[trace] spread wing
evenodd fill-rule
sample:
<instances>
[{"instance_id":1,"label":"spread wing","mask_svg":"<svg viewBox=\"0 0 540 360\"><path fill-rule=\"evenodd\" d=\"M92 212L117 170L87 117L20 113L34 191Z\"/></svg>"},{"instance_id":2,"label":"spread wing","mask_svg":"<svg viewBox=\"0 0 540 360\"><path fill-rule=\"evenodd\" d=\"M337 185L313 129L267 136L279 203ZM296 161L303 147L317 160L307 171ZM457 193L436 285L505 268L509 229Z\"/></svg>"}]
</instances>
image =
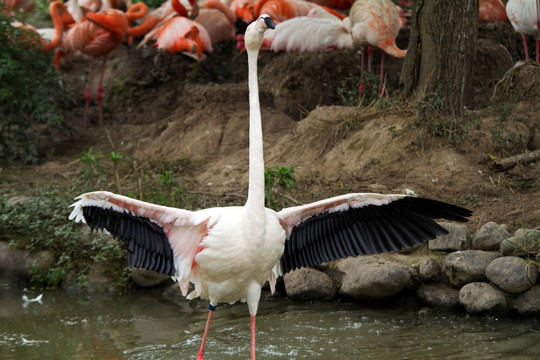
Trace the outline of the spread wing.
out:
<instances>
[{"instance_id":1,"label":"spread wing","mask_svg":"<svg viewBox=\"0 0 540 360\"><path fill-rule=\"evenodd\" d=\"M199 216L196 212L156 205L108 192L101 191L82 194L73 205L74 208L69 217L70 220L86 222L92 230L107 230L115 238L120 240L126 245L128 252L128 265L171 275L173 279L178 280L184 296L187 292L193 260L208 229L210 217Z\"/></svg>"},{"instance_id":2,"label":"spread wing","mask_svg":"<svg viewBox=\"0 0 540 360\"><path fill-rule=\"evenodd\" d=\"M298 268L312 266L346 257L387 252L408 248L447 233L449 233L432 219L443 218L454 221L463 222L472 215L471 211L458 206L430 199L400 195L362 194L357 193L340 196L305 205L283 209L278 214L281 218L281 223L286 232L287 237L284 253L273 271L273 275L281 275Z\"/></svg>"}]
</instances>

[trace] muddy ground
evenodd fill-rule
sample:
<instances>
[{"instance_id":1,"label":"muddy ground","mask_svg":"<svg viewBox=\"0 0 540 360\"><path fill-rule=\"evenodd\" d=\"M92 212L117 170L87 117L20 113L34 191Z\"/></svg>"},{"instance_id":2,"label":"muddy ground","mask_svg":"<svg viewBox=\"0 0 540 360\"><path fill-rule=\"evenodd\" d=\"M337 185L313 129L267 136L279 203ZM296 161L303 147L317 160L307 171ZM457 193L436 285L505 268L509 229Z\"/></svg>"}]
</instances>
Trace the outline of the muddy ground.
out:
<instances>
[{"instance_id":1,"label":"muddy ground","mask_svg":"<svg viewBox=\"0 0 540 360\"><path fill-rule=\"evenodd\" d=\"M430 110L429 105L394 101L399 95L399 78L402 60L389 59L387 63L387 89L390 96L377 102L374 106L343 106L345 98L356 95L349 84L360 75L359 55L351 51L333 51L318 53L261 53L259 59L259 81L264 132L266 165L296 165L297 187L287 194L287 204L303 203L348 192L384 192L401 193L410 189L419 195L459 204L475 211L469 226L472 232L488 221L506 224L511 231L523 226L532 227L540 226L540 162L531 162L500 171L493 167L493 161L529 151L540 150L540 69L537 64L529 63L507 73L523 55L520 37L514 33L509 23L481 26L474 82L474 103L464 119L439 121L435 127L429 116L423 120L416 115L419 109ZM247 54L238 52L233 44L222 44L198 66L191 58L178 54L159 54L151 47L137 50L132 46L123 45L114 52L107 63L104 84L105 99L104 128L97 128L97 105L94 99L89 111L90 127L85 133L81 130L84 107L84 83L88 61L85 56L72 56L61 67L78 99L77 105L65 112L67 132L43 131L45 142L40 146L45 159L37 166L3 170L12 177L11 185L1 188L4 193L27 193L49 182L67 184L80 172L81 163L73 160L83 151L124 152L136 164L161 160L167 163L189 158L192 165L190 181L182 180L187 192L217 196L228 196L229 202L241 204L247 191L248 143ZM404 30L398 40L398 47L406 48L408 34ZM92 81L93 94L97 85L96 75ZM140 176L134 171L128 177ZM114 183L107 190L115 191Z\"/></svg>"}]
</instances>

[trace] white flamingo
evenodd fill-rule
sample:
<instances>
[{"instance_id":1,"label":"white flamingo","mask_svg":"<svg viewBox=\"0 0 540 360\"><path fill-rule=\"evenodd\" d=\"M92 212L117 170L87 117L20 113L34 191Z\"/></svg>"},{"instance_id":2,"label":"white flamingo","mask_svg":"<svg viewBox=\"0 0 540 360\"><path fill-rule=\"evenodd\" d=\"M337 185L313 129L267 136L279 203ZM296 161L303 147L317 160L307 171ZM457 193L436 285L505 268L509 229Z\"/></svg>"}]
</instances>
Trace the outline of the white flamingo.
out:
<instances>
[{"instance_id":1,"label":"white flamingo","mask_svg":"<svg viewBox=\"0 0 540 360\"><path fill-rule=\"evenodd\" d=\"M539 62L540 58L540 0L509 0L506 5L506 13L514 29L522 35L526 60L529 60L527 41L527 36L532 36L535 38L536 46L536 62Z\"/></svg>"},{"instance_id":2,"label":"white flamingo","mask_svg":"<svg viewBox=\"0 0 540 360\"><path fill-rule=\"evenodd\" d=\"M217 305L222 302L233 303L239 300L247 302L251 320L251 359L255 359L255 320L262 287L268 279L273 292L277 277L292 270L350 256L385 252L412 246L447 232L431 219L436 217L465 222L471 212L460 207L432 200L401 195L348 194L305 205L283 209L279 212L264 207L264 166L262 129L257 80L257 57L266 30L275 26L269 15L263 14L246 29L245 37L248 59L249 104L250 108L249 185L247 202L244 206L222 207L193 211L156 205L103 191L84 194L79 197L69 218L85 222L93 229L105 229L127 245L129 265L168 274L178 282L183 294L189 299L197 297L209 300L209 314L197 359L202 359L211 319ZM194 284L194 290L188 294L189 283Z\"/></svg>"},{"instance_id":3,"label":"white flamingo","mask_svg":"<svg viewBox=\"0 0 540 360\"><path fill-rule=\"evenodd\" d=\"M353 48L353 39L350 33L351 29L348 17L341 19L328 12L320 7L314 7L308 12L307 16L294 17L276 25L275 31L265 34L265 43L271 43L270 48L275 52L284 51L288 52L293 51L316 51L334 49L349 49Z\"/></svg>"}]
</instances>

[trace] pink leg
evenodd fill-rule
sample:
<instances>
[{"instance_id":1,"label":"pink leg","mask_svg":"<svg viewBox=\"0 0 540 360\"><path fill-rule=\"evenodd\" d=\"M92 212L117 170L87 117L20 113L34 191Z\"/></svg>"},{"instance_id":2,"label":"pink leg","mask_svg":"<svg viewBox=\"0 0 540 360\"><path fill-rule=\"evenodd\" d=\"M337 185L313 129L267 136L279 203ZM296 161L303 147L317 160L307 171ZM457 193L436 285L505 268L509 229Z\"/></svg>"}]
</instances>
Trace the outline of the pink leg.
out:
<instances>
[{"instance_id":1,"label":"pink leg","mask_svg":"<svg viewBox=\"0 0 540 360\"><path fill-rule=\"evenodd\" d=\"M383 51L381 51L381 56L380 73L380 77L379 92L380 96L383 96L383 92L384 74L384 70L385 56L385 52Z\"/></svg>"},{"instance_id":2,"label":"pink leg","mask_svg":"<svg viewBox=\"0 0 540 360\"><path fill-rule=\"evenodd\" d=\"M102 96L103 91L102 84L105 67L107 59L107 56L104 56L99 83L99 85L97 91L97 95L99 111L99 127L102 128L103 126L103 119L102 102L103 94Z\"/></svg>"},{"instance_id":3,"label":"pink leg","mask_svg":"<svg viewBox=\"0 0 540 360\"><path fill-rule=\"evenodd\" d=\"M255 360L256 348L256 318L255 314L250 316L251 320L251 360Z\"/></svg>"},{"instance_id":4,"label":"pink leg","mask_svg":"<svg viewBox=\"0 0 540 360\"><path fill-rule=\"evenodd\" d=\"M524 45L525 59L527 61L529 60L528 47L527 43L527 39L525 35L522 35L523 43Z\"/></svg>"},{"instance_id":5,"label":"pink leg","mask_svg":"<svg viewBox=\"0 0 540 360\"><path fill-rule=\"evenodd\" d=\"M216 307L210 304L209 307L209 312L205 328L203 337L199 351L197 355L197 360L204 360L203 356L205 344L207 339L208 334L212 316L216 308Z\"/></svg>"},{"instance_id":6,"label":"pink leg","mask_svg":"<svg viewBox=\"0 0 540 360\"><path fill-rule=\"evenodd\" d=\"M365 87L364 78L364 70L365 56L365 52L366 48L364 47L362 47L361 52L361 81L359 87L359 104L360 104L362 99L363 89Z\"/></svg>"},{"instance_id":7,"label":"pink leg","mask_svg":"<svg viewBox=\"0 0 540 360\"><path fill-rule=\"evenodd\" d=\"M368 72L371 72L372 70L372 62L374 49L370 46L368 46Z\"/></svg>"},{"instance_id":8,"label":"pink leg","mask_svg":"<svg viewBox=\"0 0 540 360\"><path fill-rule=\"evenodd\" d=\"M90 86L92 70L93 61L93 57L90 57L89 63L89 67L87 79L87 85L85 95L85 108L83 120L83 130L87 130L87 121L89 104L91 95L90 90Z\"/></svg>"}]
</instances>

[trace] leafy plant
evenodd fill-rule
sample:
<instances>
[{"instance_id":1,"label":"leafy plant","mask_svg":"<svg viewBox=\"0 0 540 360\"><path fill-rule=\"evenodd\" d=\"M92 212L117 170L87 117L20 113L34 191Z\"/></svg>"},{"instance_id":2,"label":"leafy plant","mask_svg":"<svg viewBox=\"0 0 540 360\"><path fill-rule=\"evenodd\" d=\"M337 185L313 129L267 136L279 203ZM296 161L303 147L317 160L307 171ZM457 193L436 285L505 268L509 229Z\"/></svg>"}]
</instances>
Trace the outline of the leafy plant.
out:
<instances>
[{"instance_id":1,"label":"leafy plant","mask_svg":"<svg viewBox=\"0 0 540 360\"><path fill-rule=\"evenodd\" d=\"M296 183L294 172L296 165L284 166L280 166L276 165L273 167L265 170L265 203L267 207L275 208L277 204L276 200L274 195L278 193L279 190L286 192L295 187Z\"/></svg>"},{"instance_id":2,"label":"leafy plant","mask_svg":"<svg viewBox=\"0 0 540 360\"><path fill-rule=\"evenodd\" d=\"M113 164L113 169L118 193L122 193L122 190L120 178L118 165L120 160L125 157L125 154L120 152L116 153L117 152L111 152L108 157L108 158Z\"/></svg>"},{"instance_id":3,"label":"leafy plant","mask_svg":"<svg viewBox=\"0 0 540 360\"><path fill-rule=\"evenodd\" d=\"M60 127L64 120L62 113L62 108L74 102L63 79L54 67L51 54L45 53L39 48L35 35L25 30L10 25L12 19L1 14L0 19L0 82L0 114L0 161L6 163L17 160L26 163L35 163L38 159L37 147L39 138L35 129L35 124L42 124L52 127Z\"/></svg>"},{"instance_id":4,"label":"leafy plant","mask_svg":"<svg viewBox=\"0 0 540 360\"><path fill-rule=\"evenodd\" d=\"M78 178L82 186L81 190L85 192L90 190L94 187L99 187L105 180L108 174L103 165L104 154L101 152L93 152L93 148L91 148L86 152L82 152L77 156L77 160L85 164L79 173ZM114 160L115 161L120 160L115 155Z\"/></svg>"},{"instance_id":5,"label":"leafy plant","mask_svg":"<svg viewBox=\"0 0 540 360\"><path fill-rule=\"evenodd\" d=\"M125 283L125 250L120 242L112 240L110 236L93 234L91 242L80 239L81 225L67 220L67 213L71 200L67 199L58 189L40 189L40 195L23 202L15 204L9 203L5 197L0 199L0 232L3 238L11 239L10 246L31 251L49 250L53 253L54 261L49 268L43 269L35 264L29 264L30 279L34 284L50 287L56 287L69 277L73 275L79 285L84 285L86 273L93 264L101 262L105 272L118 282Z\"/></svg>"}]
</instances>

